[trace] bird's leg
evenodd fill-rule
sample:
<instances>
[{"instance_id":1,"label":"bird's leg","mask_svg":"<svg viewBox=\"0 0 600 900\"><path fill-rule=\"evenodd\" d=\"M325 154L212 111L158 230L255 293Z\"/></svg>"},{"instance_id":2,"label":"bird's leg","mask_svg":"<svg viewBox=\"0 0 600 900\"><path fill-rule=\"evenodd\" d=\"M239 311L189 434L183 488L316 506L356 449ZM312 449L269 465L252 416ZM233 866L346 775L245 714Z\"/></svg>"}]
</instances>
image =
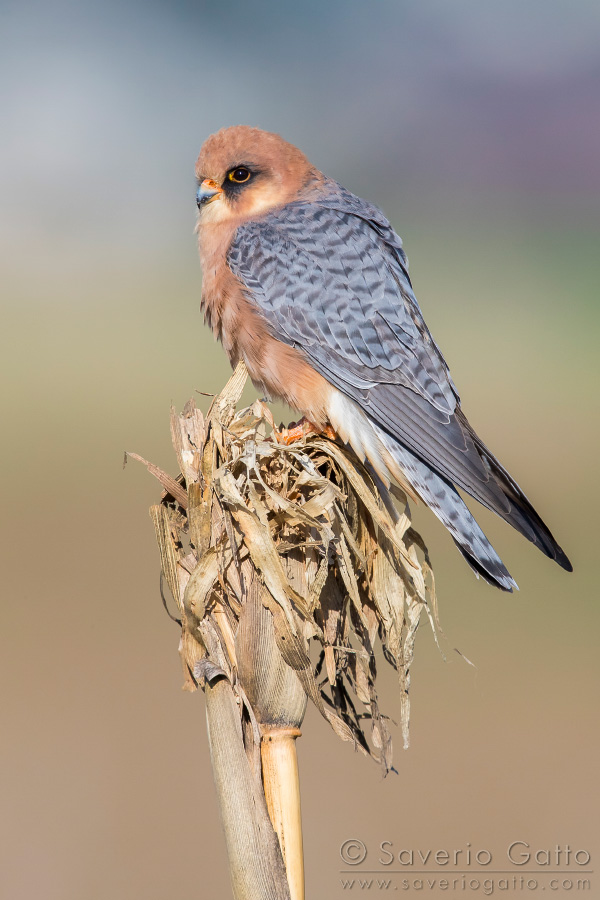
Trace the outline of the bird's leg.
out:
<instances>
[{"instance_id":1,"label":"bird's leg","mask_svg":"<svg viewBox=\"0 0 600 900\"><path fill-rule=\"evenodd\" d=\"M312 434L323 435L332 440L336 439L337 435L333 428L328 424L322 427L316 425L305 417L298 421L298 422L280 430L274 429L273 435L276 442L287 446Z\"/></svg>"}]
</instances>

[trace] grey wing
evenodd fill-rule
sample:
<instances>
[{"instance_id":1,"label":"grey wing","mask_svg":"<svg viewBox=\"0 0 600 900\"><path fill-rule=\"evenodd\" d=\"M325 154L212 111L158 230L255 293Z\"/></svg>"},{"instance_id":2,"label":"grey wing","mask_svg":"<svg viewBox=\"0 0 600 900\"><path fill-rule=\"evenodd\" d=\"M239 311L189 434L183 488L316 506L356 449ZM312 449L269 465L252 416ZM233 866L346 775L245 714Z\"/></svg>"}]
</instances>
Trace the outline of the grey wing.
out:
<instances>
[{"instance_id":1,"label":"grey wing","mask_svg":"<svg viewBox=\"0 0 600 900\"><path fill-rule=\"evenodd\" d=\"M293 203L238 229L229 252L229 265L246 286L268 322L276 338L301 350L316 370L359 405L379 426L446 480L458 486L495 511L561 564L561 550L511 477L475 435L461 411L458 396L446 364L423 319L411 285L401 241L381 212L337 185L328 196L319 201Z\"/></svg>"},{"instance_id":2,"label":"grey wing","mask_svg":"<svg viewBox=\"0 0 600 900\"><path fill-rule=\"evenodd\" d=\"M477 481L490 481L477 459L469 460L469 447L455 415L458 399L445 363L424 322L412 290L400 242L383 216L379 221L366 220L345 207L343 195L325 202L292 204L264 219L239 228L229 252L229 265L248 288L279 339L301 350L327 379L353 399L389 433L438 470L467 489L477 490ZM397 245L391 244L385 226Z\"/></svg>"}]
</instances>

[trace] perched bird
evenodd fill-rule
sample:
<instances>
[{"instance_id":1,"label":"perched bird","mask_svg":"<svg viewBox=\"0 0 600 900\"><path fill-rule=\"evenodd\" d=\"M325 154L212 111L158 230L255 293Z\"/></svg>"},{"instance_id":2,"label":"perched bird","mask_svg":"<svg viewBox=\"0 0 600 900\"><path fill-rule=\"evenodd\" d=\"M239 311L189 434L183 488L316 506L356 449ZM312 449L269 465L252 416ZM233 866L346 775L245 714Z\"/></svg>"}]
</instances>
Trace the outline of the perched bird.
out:
<instances>
[{"instance_id":1,"label":"perched bird","mask_svg":"<svg viewBox=\"0 0 600 900\"><path fill-rule=\"evenodd\" d=\"M203 273L202 304L205 317L233 364L243 359L254 385L268 396L284 400L319 430L332 428L387 481L393 477L424 501L444 524L470 566L488 582L510 592L516 584L456 490L460 488L498 514L567 571L573 570L567 557L514 480L478 437L465 417L446 362L426 326L412 288L402 242L380 210L356 196L312 166L302 152L277 135L244 125L219 130L204 143L196 165L199 245Z\"/></svg>"}]
</instances>

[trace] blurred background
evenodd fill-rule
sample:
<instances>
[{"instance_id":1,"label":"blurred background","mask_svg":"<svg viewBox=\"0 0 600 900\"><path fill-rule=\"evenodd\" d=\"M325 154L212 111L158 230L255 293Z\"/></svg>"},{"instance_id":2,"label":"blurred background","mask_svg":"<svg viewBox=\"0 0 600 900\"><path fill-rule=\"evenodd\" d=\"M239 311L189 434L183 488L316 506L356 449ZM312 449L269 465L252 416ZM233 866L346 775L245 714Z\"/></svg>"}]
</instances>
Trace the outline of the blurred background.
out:
<instances>
[{"instance_id":1,"label":"blurred background","mask_svg":"<svg viewBox=\"0 0 600 900\"><path fill-rule=\"evenodd\" d=\"M159 494L156 482L135 462L122 471L123 450L133 450L176 473L169 437L169 406L222 388L230 369L199 313L201 279L195 244L194 162L204 138L222 126L243 122L279 132L346 187L382 206L405 241L417 297L451 368L470 420L529 495L575 563L570 577L490 514L477 515L522 589L510 597L476 580L433 515L418 509L415 519L432 550L444 633L444 661L425 625L418 636L412 691L412 745L405 753L395 730L397 774L382 782L378 768L342 744L311 710L300 745L308 898L342 897L340 844L353 837L366 843L373 864L382 840L399 849L488 848L501 870L511 841L598 851L598 786L597 419L600 154L600 5L590 0L508 0L493 4L470 0L372 0L215 2L5 0L0 5L2 324L3 407L2 640L2 896L16 900L117 900L231 896L209 763L202 696L182 693L177 628L164 614L158 592L158 557L147 509ZM398 714L395 676L382 670L382 690L389 715Z\"/></svg>"}]
</instances>

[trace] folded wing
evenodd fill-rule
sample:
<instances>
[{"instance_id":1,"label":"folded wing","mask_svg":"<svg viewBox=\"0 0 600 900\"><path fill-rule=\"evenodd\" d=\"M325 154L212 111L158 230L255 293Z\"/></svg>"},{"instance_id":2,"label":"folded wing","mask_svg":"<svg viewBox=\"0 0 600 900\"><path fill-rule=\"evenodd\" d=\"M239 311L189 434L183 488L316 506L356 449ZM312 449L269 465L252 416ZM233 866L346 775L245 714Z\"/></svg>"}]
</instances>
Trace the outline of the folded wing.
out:
<instances>
[{"instance_id":1,"label":"folded wing","mask_svg":"<svg viewBox=\"0 0 600 900\"><path fill-rule=\"evenodd\" d=\"M328 194L316 202L294 202L238 229L228 253L228 263L258 305L274 336L304 353L314 368L348 397L355 401L378 426L446 481L460 487L513 526L568 571L572 565L518 486L476 435L460 408L460 401L447 366L424 321L412 289L401 241L381 212L332 182Z\"/></svg>"}]
</instances>

